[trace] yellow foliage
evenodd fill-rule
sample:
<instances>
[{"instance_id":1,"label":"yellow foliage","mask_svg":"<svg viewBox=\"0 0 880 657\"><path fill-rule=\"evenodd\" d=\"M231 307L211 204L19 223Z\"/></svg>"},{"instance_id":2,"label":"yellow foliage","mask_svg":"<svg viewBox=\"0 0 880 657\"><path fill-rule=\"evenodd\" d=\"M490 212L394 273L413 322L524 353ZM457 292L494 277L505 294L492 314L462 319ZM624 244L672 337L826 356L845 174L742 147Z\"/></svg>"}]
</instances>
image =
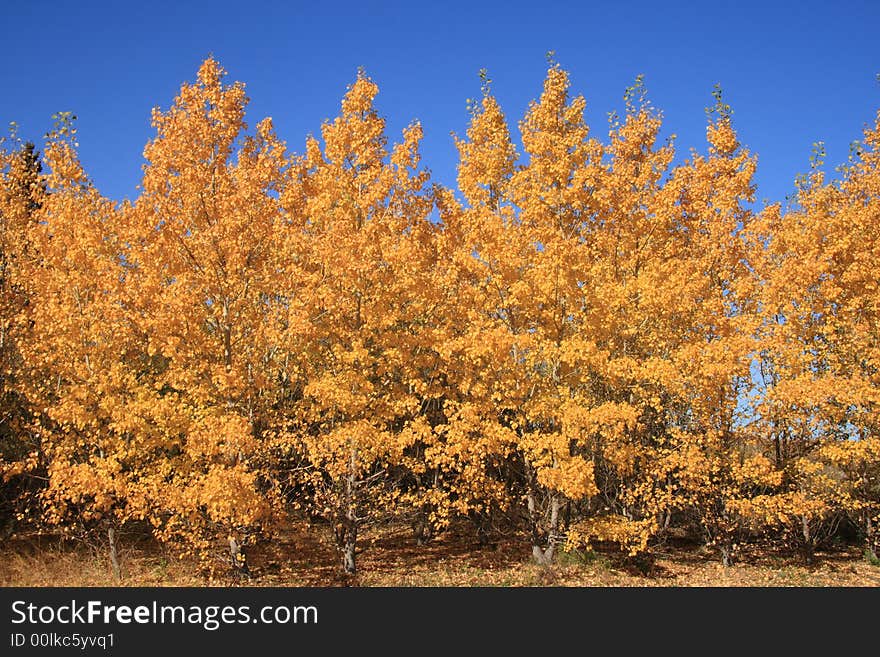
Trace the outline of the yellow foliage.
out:
<instances>
[{"instance_id":1,"label":"yellow foliage","mask_svg":"<svg viewBox=\"0 0 880 657\"><path fill-rule=\"evenodd\" d=\"M521 153L486 80L464 136L453 138L459 155L456 190L433 186L418 153L424 130L416 121L391 146L376 104L378 85L361 71L342 98L339 114L306 140L302 155L290 154L268 118L247 129L245 85L227 82L220 63L208 58L167 109L154 109L141 190L134 202L116 203L99 194L78 159L74 128L66 114L45 145L42 173L31 148L0 146L0 475L7 486L38 472L47 475L41 498L45 520L67 527L148 522L158 537L205 556L229 540L232 564L247 567L239 547L276 531L287 514L303 512L326 519L351 570L359 531L371 520L407 517L424 533L466 516L484 529L499 518L526 517L534 554L550 559L556 546L611 540L633 554L645 551L674 521L695 529L726 558L741 537L766 531L811 550L844 514L876 543L880 449L880 321L876 263L880 261L880 114L837 181L827 181L818 161L799 181L793 204L754 211L756 158L740 143L729 108L716 90L707 125L705 151L677 161L673 138L661 143L662 114L650 104L641 76L625 93L623 115L612 114L605 136L591 130L567 72L554 62L520 122Z\"/></svg>"}]
</instances>

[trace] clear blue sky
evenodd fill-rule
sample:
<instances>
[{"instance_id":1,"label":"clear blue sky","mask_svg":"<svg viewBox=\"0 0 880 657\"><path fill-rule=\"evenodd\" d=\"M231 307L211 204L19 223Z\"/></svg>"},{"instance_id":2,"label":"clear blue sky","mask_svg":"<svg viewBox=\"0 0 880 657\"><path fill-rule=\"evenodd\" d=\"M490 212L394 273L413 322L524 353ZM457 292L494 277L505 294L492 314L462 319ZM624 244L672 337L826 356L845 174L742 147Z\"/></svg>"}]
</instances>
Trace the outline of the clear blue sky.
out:
<instances>
[{"instance_id":1,"label":"clear blue sky","mask_svg":"<svg viewBox=\"0 0 880 657\"><path fill-rule=\"evenodd\" d=\"M141 173L143 147L152 134L149 121L151 107L168 108L182 81L192 80L201 61L212 52L235 80L244 81L252 101L247 119L251 126L268 114L291 149L300 153L306 133L318 133L322 120L336 115L343 92L362 65L381 88L377 103L394 137L405 124L418 117L425 129L423 160L439 182L454 184L456 153L449 131L463 132L467 124L466 98L479 96L478 69L487 67L496 94L513 126L540 91L549 49L571 74L574 92L586 95L588 122L604 137L607 112L622 106L622 93L639 72L645 74L650 98L665 114L665 131L677 133L679 153L705 146L705 113L714 83L721 82L743 142L759 155L758 198L781 199L792 190L794 175L807 169L813 141L825 140L831 167L846 160L849 146L880 106L880 41L880 1L790 2L557 2L550 0L495 2L292 2L251 0L240 2L49 2L32 0L4 5L3 56L0 60L0 122L17 121L23 137L38 140L52 126L51 115L61 109L77 113L82 161L102 192L115 200L135 196Z\"/></svg>"}]
</instances>

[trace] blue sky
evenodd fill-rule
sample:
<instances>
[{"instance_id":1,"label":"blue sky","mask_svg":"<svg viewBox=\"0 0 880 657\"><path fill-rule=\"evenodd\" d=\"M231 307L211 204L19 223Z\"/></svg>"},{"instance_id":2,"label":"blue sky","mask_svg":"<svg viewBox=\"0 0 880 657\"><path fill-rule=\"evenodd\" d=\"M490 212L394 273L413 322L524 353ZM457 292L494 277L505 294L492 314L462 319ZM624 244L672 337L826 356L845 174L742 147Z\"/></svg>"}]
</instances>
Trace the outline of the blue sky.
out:
<instances>
[{"instance_id":1,"label":"blue sky","mask_svg":"<svg viewBox=\"0 0 880 657\"><path fill-rule=\"evenodd\" d=\"M37 140L52 126L51 114L64 109L77 114L82 160L101 192L117 200L134 197L141 173L143 147L153 133L148 121L152 106L168 107L183 80L192 80L201 61L212 52L235 80L245 81L250 98L249 125L269 115L292 151L301 152L306 134L318 132L323 119L335 117L343 93L361 65L381 87L377 103L394 137L414 118L424 125L423 160L440 183L454 184L457 155L449 132L463 133L467 123L466 99L480 95L479 68L487 68L496 94L513 126L539 92L546 68L545 52L555 50L557 60L571 73L574 91L587 96L587 118L595 133L605 136L608 111L621 108L623 90L642 72L653 104L665 112L665 133L676 132L679 154L705 146L705 113L714 83L721 82L742 141L759 155L758 199L780 200L792 190L794 175L807 169L813 141L825 140L830 168L846 159L850 145L880 106L880 44L880 2L571 2L547 0L496 2L261 2L46 2L34 0L4 6L4 54L0 62L0 123L18 122L22 137Z\"/></svg>"}]
</instances>

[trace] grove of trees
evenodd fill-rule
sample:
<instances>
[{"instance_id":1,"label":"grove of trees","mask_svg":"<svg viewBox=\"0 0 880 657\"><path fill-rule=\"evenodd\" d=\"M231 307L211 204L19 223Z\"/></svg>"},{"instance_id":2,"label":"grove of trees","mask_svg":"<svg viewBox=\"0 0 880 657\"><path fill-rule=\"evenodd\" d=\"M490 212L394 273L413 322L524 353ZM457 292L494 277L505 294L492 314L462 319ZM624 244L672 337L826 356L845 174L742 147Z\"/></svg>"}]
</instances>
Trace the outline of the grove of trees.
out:
<instances>
[{"instance_id":1,"label":"grove of trees","mask_svg":"<svg viewBox=\"0 0 880 657\"><path fill-rule=\"evenodd\" d=\"M702 542L729 565L742 545L757 539L798 551L807 559L836 536L858 541L870 559L880 556L880 114L834 179L824 173L821 148L788 202L755 207L757 157L742 146L719 89L707 111L706 148L677 160L674 141L661 139L662 115L649 101L641 77L625 93L625 109L601 135L584 122L585 98L572 92L568 73L551 60L541 92L519 123L517 141L485 75L466 133L454 138L459 155L457 190L433 183L419 156L422 128L415 122L392 144L374 103L379 87L361 71L344 96L339 114L293 154L267 119L248 130L244 85L228 83L218 62L208 58L166 111L156 110L138 198L118 203L101 195L79 161L74 117L62 112L40 151L14 134L0 144L0 518L4 537L19 527L36 526L108 540L112 556L120 529L136 525L209 567L218 556L245 570L249 545L274 540L285 526L305 516L335 540L345 572L354 572L371 525L396 522L410 527L420 543L462 521L483 541L502 528L520 534L539 563L551 563L561 550L612 544L631 556L646 555L672 531Z\"/></svg>"}]
</instances>

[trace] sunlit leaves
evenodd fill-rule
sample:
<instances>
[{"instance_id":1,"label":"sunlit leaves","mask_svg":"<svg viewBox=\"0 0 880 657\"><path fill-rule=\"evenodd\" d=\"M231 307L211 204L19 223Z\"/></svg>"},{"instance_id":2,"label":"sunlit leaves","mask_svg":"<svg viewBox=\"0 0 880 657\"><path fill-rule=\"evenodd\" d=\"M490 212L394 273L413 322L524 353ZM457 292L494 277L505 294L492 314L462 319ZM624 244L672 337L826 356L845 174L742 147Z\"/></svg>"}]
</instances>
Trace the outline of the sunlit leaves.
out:
<instances>
[{"instance_id":1,"label":"sunlit leaves","mask_svg":"<svg viewBox=\"0 0 880 657\"><path fill-rule=\"evenodd\" d=\"M210 58L165 110L156 108L139 197L119 205L99 194L79 159L73 115L61 112L43 150L42 172L33 148L8 140L0 151L0 392L4 482L40 471L44 519L69 529L145 522L158 538L207 557L228 546L234 567L247 569L246 549L307 514L333 530L346 570L354 570L359 533L371 522L410 520L420 541L466 517L482 537L503 522L526 532L536 558L550 561L557 546L613 541L630 554L644 553L673 526L698 535L728 562L742 542L764 533L811 551L846 516L876 550L880 507L877 446L880 349L876 262L880 261L880 122L869 128L836 181L825 176L820 143L790 205L754 209L756 157L745 148L719 88L714 89L703 149L679 155L639 75L602 135L585 122L586 101L551 55L545 80L513 131L484 71L466 132L452 141L459 154L456 190L433 185L420 157L422 126L414 121L392 144L377 106L379 86L361 71L342 97L339 114L306 139L301 155L290 154L268 118L248 129L246 90Z\"/></svg>"}]
</instances>

